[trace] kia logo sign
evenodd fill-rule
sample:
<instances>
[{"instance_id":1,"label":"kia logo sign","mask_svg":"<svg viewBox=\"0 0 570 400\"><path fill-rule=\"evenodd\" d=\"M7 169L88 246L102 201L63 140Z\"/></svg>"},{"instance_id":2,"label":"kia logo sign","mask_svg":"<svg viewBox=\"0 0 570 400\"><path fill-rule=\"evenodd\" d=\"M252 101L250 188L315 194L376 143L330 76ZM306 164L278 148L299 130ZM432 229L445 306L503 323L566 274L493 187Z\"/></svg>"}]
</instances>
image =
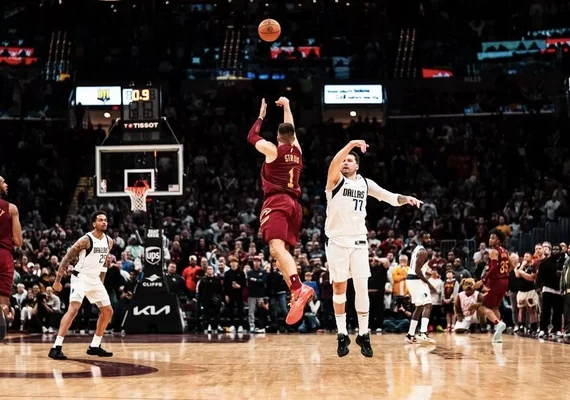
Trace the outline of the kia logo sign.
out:
<instances>
[{"instance_id":1,"label":"kia logo sign","mask_svg":"<svg viewBox=\"0 0 570 400\"><path fill-rule=\"evenodd\" d=\"M138 316L142 315L149 316L155 316L163 314L166 315L170 314L171 309L169 305L167 305L159 309L157 309L155 305L150 305L143 308L139 308L138 306L134 307L133 312L134 316Z\"/></svg>"},{"instance_id":2,"label":"kia logo sign","mask_svg":"<svg viewBox=\"0 0 570 400\"><path fill-rule=\"evenodd\" d=\"M160 263L161 259L161 252L162 252L161 248L154 246L150 247L145 248L145 258L148 263L152 265L157 265Z\"/></svg>"}]
</instances>

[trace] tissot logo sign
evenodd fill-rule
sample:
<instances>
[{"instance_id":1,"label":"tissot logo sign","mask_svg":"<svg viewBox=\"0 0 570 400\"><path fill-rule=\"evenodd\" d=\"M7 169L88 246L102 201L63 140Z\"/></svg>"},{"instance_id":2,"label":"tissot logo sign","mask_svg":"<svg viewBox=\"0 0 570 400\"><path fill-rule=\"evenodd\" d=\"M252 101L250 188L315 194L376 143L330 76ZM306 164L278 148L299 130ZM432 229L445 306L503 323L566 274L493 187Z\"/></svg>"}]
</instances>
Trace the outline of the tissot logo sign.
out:
<instances>
[{"instance_id":1,"label":"tissot logo sign","mask_svg":"<svg viewBox=\"0 0 570 400\"><path fill-rule=\"evenodd\" d=\"M162 278L155 274L153 274L153 275L144 279L143 284L142 282L143 287L160 288L164 287L163 286Z\"/></svg>"},{"instance_id":2,"label":"tissot logo sign","mask_svg":"<svg viewBox=\"0 0 570 400\"><path fill-rule=\"evenodd\" d=\"M160 314L166 315L170 314L171 310L170 306L168 305L158 309L153 305L152 305L147 306L142 308L137 307L139 306L134 307L133 311L133 315L136 316L144 315L147 316L153 316L162 315Z\"/></svg>"},{"instance_id":3,"label":"tissot logo sign","mask_svg":"<svg viewBox=\"0 0 570 400\"><path fill-rule=\"evenodd\" d=\"M151 247L147 247L145 250L145 258L148 263L152 265L158 265L160 262L162 254L161 255L162 250L158 247L153 246Z\"/></svg>"}]
</instances>

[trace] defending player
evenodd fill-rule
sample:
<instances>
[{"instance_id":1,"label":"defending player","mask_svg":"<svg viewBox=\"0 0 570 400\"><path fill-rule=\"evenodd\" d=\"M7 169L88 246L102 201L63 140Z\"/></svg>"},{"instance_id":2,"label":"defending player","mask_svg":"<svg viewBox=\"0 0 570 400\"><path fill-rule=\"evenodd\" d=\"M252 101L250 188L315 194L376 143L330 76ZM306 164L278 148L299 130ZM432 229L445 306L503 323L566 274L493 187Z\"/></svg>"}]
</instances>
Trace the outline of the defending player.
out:
<instances>
[{"instance_id":1,"label":"defending player","mask_svg":"<svg viewBox=\"0 0 570 400\"><path fill-rule=\"evenodd\" d=\"M429 242L430 238L428 233L422 231L421 236L422 244L417 246L412 253L410 260L410 267L406 280L406 284L411 296L411 300L415 307L410 323L409 331L405 338L405 343L410 343L435 344L435 340L429 337L428 332L429 321L432 308L431 292L435 294L436 290L427 278L431 275L431 271L428 265L428 255L425 247ZM415 335L416 329L420 322L420 332L418 336Z\"/></svg>"},{"instance_id":2,"label":"defending player","mask_svg":"<svg viewBox=\"0 0 570 400\"><path fill-rule=\"evenodd\" d=\"M499 308L508 289L509 274L514 268L507 251L501 244L504 243L505 237L504 233L496 228L490 231L489 244L491 248L489 254L489 269L482 280L476 283L474 287L476 289L484 285L490 290L483 295L482 302L472 305L472 311L482 307L486 316L495 326L495 332L492 341L494 343L502 343L502 333L506 328L506 324L500 320L500 313Z\"/></svg>"},{"instance_id":3,"label":"defending player","mask_svg":"<svg viewBox=\"0 0 570 400\"><path fill-rule=\"evenodd\" d=\"M2 199L8 192L8 186L3 177L0 175L0 342L5 338L7 331L7 319L11 317L10 298L12 295L14 268L13 254L14 246L19 247L23 244L22 230L19 218L18 208L14 205Z\"/></svg>"},{"instance_id":4,"label":"defending player","mask_svg":"<svg viewBox=\"0 0 570 400\"><path fill-rule=\"evenodd\" d=\"M107 214L100 210L94 212L90 218L94 229L78 240L66 254L60 263L53 289L58 292L62 290L61 280L71 261L79 257L78 261L72 272L70 300L69 308L62 319L56 340L49 352L49 357L58 360L66 360L67 358L62 351L62 345L66 334L81 307L84 296L88 299L90 303L98 306L100 311L95 334L90 345L87 350L87 354L102 357L111 357L113 354L104 350L101 346L102 337L112 317L113 311L108 293L103 284L108 267L109 255L114 243L106 234L107 226Z\"/></svg>"},{"instance_id":5,"label":"defending player","mask_svg":"<svg viewBox=\"0 0 570 400\"><path fill-rule=\"evenodd\" d=\"M270 253L277 261L277 265L283 274L291 292L291 307L285 321L291 325L299 321L303 315L304 309L307 302L314 294L313 289L301 283L294 260L289 251L289 247L297 245L302 219L302 210L298 201L301 191L299 184L299 179L303 164L301 147L296 137L293 119L288 98L281 97L276 102L277 106L283 107L284 113L284 122L278 126L277 146L259 136L262 123L265 116L267 106L263 98L259 116L248 134L248 140L265 158L261 171L261 176L264 195L264 201L259 219L263 240L268 242Z\"/></svg>"},{"instance_id":6,"label":"defending player","mask_svg":"<svg viewBox=\"0 0 570 400\"><path fill-rule=\"evenodd\" d=\"M373 351L370 344L369 327L369 309L368 280L370 273L368 244L367 240L366 215L367 196L372 196L393 206L408 204L419 207L422 202L412 197L392 193L378 186L374 181L364 178L357 173L359 169L359 156L351 150L358 146L364 154L368 146L363 140L353 140L337 153L329 166L326 189L327 207L327 216L325 224L325 233L328 239L326 252L330 275L333 286L333 304L338 332L337 338L338 344L337 353L340 358L349 354L348 346L350 342L346 325L346 312L345 308L347 284L348 279L352 278L355 291L355 307L358 315L359 333L355 341L361 348L361 353L366 357L373 357Z\"/></svg>"}]
</instances>

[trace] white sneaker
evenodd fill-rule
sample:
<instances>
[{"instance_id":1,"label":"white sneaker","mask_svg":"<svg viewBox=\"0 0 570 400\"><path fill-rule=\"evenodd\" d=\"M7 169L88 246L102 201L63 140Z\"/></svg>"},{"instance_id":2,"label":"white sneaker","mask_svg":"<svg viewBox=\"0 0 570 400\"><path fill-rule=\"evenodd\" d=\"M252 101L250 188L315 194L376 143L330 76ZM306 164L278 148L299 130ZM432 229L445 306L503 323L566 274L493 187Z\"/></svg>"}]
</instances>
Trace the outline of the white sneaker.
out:
<instances>
[{"instance_id":1,"label":"white sneaker","mask_svg":"<svg viewBox=\"0 0 570 400\"><path fill-rule=\"evenodd\" d=\"M516 325L513 330L514 334L515 333L519 331L519 327L520 326Z\"/></svg>"},{"instance_id":2,"label":"white sneaker","mask_svg":"<svg viewBox=\"0 0 570 400\"><path fill-rule=\"evenodd\" d=\"M236 331L235 326L232 325L229 330L229 333L234 333L234 335Z\"/></svg>"},{"instance_id":3,"label":"white sneaker","mask_svg":"<svg viewBox=\"0 0 570 400\"><path fill-rule=\"evenodd\" d=\"M47 327L43 326L42 327L42 331L45 335L48 331Z\"/></svg>"},{"instance_id":4,"label":"white sneaker","mask_svg":"<svg viewBox=\"0 0 570 400\"><path fill-rule=\"evenodd\" d=\"M538 337L539 339L544 338L545 334L545 331L541 330L538 335Z\"/></svg>"},{"instance_id":5,"label":"white sneaker","mask_svg":"<svg viewBox=\"0 0 570 400\"><path fill-rule=\"evenodd\" d=\"M266 333L266 330L263 328L256 328L255 331L256 334L262 334Z\"/></svg>"},{"instance_id":6,"label":"white sneaker","mask_svg":"<svg viewBox=\"0 0 570 400\"><path fill-rule=\"evenodd\" d=\"M497 324L495 328L495 332L493 336L492 343L503 343L502 334L506 328L506 324L502 321Z\"/></svg>"},{"instance_id":7,"label":"white sneaker","mask_svg":"<svg viewBox=\"0 0 570 400\"><path fill-rule=\"evenodd\" d=\"M220 331L224 331L224 329L219 325L218 324L217 330Z\"/></svg>"},{"instance_id":8,"label":"white sneaker","mask_svg":"<svg viewBox=\"0 0 570 400\"><path fill-rule=\"evenodd\" d=\"M48 328L48 333L50 334L54 334L55 332L53 328L51 327Z\"/></svg>"},{"instance_id":9,"label":"white sneaker","mask_svg":"<svg viewBox=\"0 0 570 400\"><path fill-rule=\"evenodd\" d=\"M240 325L238 328L237 332L239 333L243 333L244 330L242 326Z\"/></svg>"},{"instance_id":10,"label":"white sneaker","mask_svg":"<svg viewBox=\"0 0 570 400\"><path fill-rule=\"evenodd\" d=\"M419 343L424 344L432 344L430 345L436 344L436 341L434 339L430 338L428 334L426 333L421 333L415 337L417 338L417 339Z\"/></svg>"},{"instance_id":11,"label":"white sneaker","mask_svg":"<svg viewBox=\"0 0 570 400\"><path fill-rule=\"evenodd\" d=\"M211 325L208 325L207 330L209 332L213 331L212 330L212 329Z\"/></svg>"},{"instance_id":12,"label":"white sneaker","mask_svg":"<svg viewBox=\"0 0 570 400\"><path fill-rule=\"evenodd\" d=\"M556 334L557 337L562 337L563 335L561 331L557 331Z\"/></svg>"},{"instance_id":13,"label":"white sneaker","mask_svg":"<svg viewBox=\"0 0 570 400\"><path fill-rule=\"evenodd\" d=\"M250 328L249 331L251 333L256 333L257 328Z\"/></svg>"},{"instance_id":14,"label":"white sneaker","mask_svg":"<svg viewBox=\"0 0 570 400\"><path fill-rule=\"evenodd\" d=\"M377 334L382 333L382 329L381 328L377 328L379 329L376 329L376 332Z\"/></svg>"}]
</instances>

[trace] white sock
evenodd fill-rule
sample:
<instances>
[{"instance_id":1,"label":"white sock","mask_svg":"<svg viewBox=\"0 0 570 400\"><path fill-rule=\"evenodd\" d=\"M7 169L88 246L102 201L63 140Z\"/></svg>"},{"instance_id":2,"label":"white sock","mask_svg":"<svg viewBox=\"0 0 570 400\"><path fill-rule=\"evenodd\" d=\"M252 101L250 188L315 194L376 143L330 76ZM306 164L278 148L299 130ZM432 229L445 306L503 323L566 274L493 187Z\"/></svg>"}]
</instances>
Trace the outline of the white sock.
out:
<instances>
[{"instance_id":1,"label":"white sock","mask_svg":"<svg viewBox=\"0 0 570 400\"><path fill-rule=\"evenodd\" d=\"M102 337L103 336L100 336L94 335L90 346L93 347L99 347L101 345Z\"/></svg>"},{"instance_id":2,"label":"white sock","mask_svg":"<svg viewBox=\"0 0 570 400\"><path fill-rule=\"evenodd\" d=\"M413 318L410 322L410 325L408 333L409 335L414 336L417 328L418 322L417 320L413 320Z\"/></svg>"},{"instance_id":3,"label":"white sock","mask_svg":"<svg viewBox=\"0 0 570 400\"><path fill-rule=\"evenodd\" d=\"M422 316L421 321L420 333L427 333L429 324L429 318L425 318L423 317Z\"/></svg>"},{"instance_id":4,"label":"white sock","mask_svg":"<svg viewBox=\"0 0 570 400\"><path fill-rule=\"evenodd\" d=\"M356 315L358 315L359 335L364 335L369 332L369 313L361 314L360 313Z\"/></svg>"},{"instance_id":5,"label":"white sock","mask_svg":"<svg viewBox=\"0 0 570 400\"><path fill-rule=\"evenodd\" d=\"M53 346L54 348L58 346L62 346L64 339L65 338L61 336L57 336L56 339L56 340Z\"/></svg>"},{"instance_id":6,"label":"white sock","mask_svg":"<svg viewBox=\"0 0 570 400\"><path fill-rule=\"evenodd\" d=\"M342 314L335 314L335 317L337 328L338 333L341 334L348 335L346 324L346 313Z\"/></svg>"}]
</instances>

